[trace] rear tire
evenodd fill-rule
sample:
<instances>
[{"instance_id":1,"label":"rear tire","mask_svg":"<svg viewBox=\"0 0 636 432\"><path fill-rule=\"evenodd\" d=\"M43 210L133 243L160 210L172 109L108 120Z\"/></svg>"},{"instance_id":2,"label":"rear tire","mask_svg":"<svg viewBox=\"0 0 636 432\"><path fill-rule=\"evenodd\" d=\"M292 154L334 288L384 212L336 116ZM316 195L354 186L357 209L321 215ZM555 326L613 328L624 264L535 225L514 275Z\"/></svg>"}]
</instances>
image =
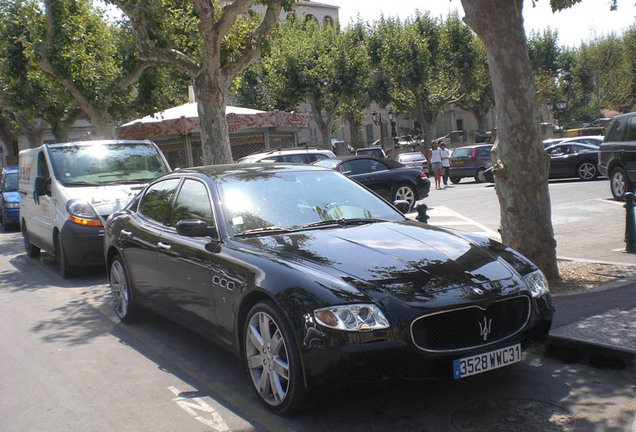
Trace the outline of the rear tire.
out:
<instances>
[{"instance_id":1,"label":"rear tire","mask_svg":"<svg viewBox=\"0 0 636 432\"><path fill-rule=\"evenodd\" d=\"M588 181L594 179L597 175L598 172L595 164L589 161L583 161L577 166L576 173L580 180L584 181Z\"/></svg>"},{"instance_id":2,"label":"rear tire","mask_svg":"<svg viewBox=\"0 0 636 432\"><path fill-rule=\"evenodd\" d=\"M131 286L125 265L120 255L114 256L109 269L109 283L111 291L113 305L115 312L120 320L125 323L133 322L138 317L138 308L135 303L133 298Z\"/></svg>"},{"instance_id":3,"label":"rear tire","mask_svg":"<svg viewBox=\"0 0 636 432\"><path fill-rule=\"evenodd\" d=\"M615 200L622 201L626 192L630 192L633 191L633 185L627 176L624 170L620 167L616 167L611 171L610 178L610 186L611 192Z\"/></svg>"},{"instance_id":4,"label":"rear tire","mask_svg":"<svg viewBox=\"0 0 636 432\"><path fill-rule=\"evenodd\" d=\"M462 178L460 177L450 177L450 179L453 184L457 184L460 183Z\"/></svg>"},{"instance_id":5,"label":"rear tire","mask_svg":"<svg viewBox=\"0 0 636 432\"><path fill-rule=\"evenodd\" d=\"M409 202L410 206L408 211L411 211L414 205L417 200L416 194L414 190L410 185L404 184L400 184L396 189L392 201L400 200L404 200Z\"/></svg>"},{"instance_id":6,"label":"rear tire","mask_svg":"<svg viewBox=\"0 0 636 432\"><path fill-rule=\"evenodd\" d=\"M28 231L26 225L23 220L22 227L22 233L25 251L27 256L30 258L38 258L40 254L40 248L34 245L30 241Z\"/></svg>"},{"instance_id":7,"label":"rear tire","mask_svg":"<svg viewBox=\"0 0 636 432\"><path fill-rule=\"evenodd\" d=\"M485 173L484 175L485 169L483 168L479 168L476 173L474 178L476 182L480 183L484 183L485 181Z\"/></svg>"}]
</instances>

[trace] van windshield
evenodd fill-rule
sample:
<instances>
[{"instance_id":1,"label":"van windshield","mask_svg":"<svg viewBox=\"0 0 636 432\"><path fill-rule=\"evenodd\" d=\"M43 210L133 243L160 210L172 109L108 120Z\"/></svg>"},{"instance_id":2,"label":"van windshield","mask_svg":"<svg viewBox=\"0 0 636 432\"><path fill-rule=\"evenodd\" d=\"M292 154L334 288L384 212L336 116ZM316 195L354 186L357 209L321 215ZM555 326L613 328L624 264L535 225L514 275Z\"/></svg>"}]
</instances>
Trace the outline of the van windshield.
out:
<instances>
[{"instance_id":1,"label":"van windshield","mask_svg":"<svg viewBox=\"0 0 636 432\"><path fill-rule=\"evenodd\" d=\"M144 143L117 143L95 144L88 143L69 146L50 147L49 152L56 178L61 182L67 185L98 185L112 183L141 183L150 181L169 170L154 146Z\"/></svg>"}]
</instances>

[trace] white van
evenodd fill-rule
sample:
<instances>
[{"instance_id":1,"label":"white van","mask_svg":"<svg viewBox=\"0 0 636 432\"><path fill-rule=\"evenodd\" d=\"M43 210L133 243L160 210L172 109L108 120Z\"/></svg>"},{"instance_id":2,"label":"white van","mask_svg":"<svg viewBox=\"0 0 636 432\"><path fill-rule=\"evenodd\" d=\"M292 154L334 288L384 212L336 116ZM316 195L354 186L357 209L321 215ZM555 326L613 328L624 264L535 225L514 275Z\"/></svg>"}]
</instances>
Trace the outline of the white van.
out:
<instances>
[{"instance_id":1,"label":"white van","mask_svg":"<svg viewBox=\"0 0 636 432\"><path fill-rule=\"evenodd\" d=\"M85 141L57 144L46 144L38 148L19 151L19 163L20 223L26 252L29 257L38 257L41 249L53 253L58 264L59 273L65 278L71 276L75 267L103 265L103 248L104 223L107 217L124 206L150 181L162 174L170 171L169 165L159 148L151 141L128 141L106 140L102 141Z\"/></svg>"}]
</instances>

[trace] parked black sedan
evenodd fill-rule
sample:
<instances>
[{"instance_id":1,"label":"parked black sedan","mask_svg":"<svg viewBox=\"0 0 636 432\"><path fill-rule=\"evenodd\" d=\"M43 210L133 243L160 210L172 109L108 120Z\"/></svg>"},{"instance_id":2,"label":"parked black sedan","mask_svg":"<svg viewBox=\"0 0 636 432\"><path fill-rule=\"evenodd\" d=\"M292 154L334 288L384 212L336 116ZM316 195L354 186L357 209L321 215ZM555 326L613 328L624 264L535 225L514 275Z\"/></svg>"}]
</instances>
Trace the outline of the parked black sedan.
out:
<instances>
[{"instance_id":1,"label":"parked black sedan","mask_svg":"<svg viewBox=\"0 0 636 432\"><path fill-rule=\"evenodd\" d=\"M404 217L396 208L338 172L314 166L259 164L200 167L175 171L149 184L128 206L110 216L105 227L105 253L114 308L122 322L133 321L142 305L189 327L220 343L241 359L260 398L268 408L283 414L300 408L314 389L347 380L368 382L392 377L415 378L436 376L463 378L521 361L521 350L531 343L544 341L550 328L553 310L547 282L537 267L516 252L492 240L470 234L440 229Z\"/></svg>"},{"instance_id":2,"label":"parked black sedan","mask_svg":"<svg viewBox=\"0 0 636 432\"><path fill-rule=\"evenodd\" d=\"M367 156L348 156L325 159L313 163L316 165L336 170L351 178L370 189L388 201L405 200L409 202L410 206L409 211L413 207L416 201L426 198L430 191L430 181L425 173L420 168L409 167L392 159Z\"/></svg>"},{"instance_id":3,"label":"parked black sedan","mask_svg":"<svg viewBox=\"0 0 636 432\"><path fill-rule=\"evenodd\" d=\"M549 178L564 178L577 177L584 181L592 180L598 176L598 155L599 147L595 145L589 144L567 142L557 144L546 148L546 152L550 155L550 163Z\"/></svg>"}]
</instances>

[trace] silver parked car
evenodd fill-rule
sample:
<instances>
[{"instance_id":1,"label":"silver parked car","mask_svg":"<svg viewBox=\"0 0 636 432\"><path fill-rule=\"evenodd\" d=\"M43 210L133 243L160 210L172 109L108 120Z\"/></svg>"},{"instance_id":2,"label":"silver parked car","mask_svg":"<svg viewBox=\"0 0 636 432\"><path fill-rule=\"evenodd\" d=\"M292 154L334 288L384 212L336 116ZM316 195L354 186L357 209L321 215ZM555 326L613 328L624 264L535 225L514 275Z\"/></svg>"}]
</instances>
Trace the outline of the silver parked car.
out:
<instances>
[{"instance_id":1,"label":"silver parked car","mask_svg":"<svg viewBox=\"0 0 636 432\"><path fill-rule=\"evenodd\" d=\"M406 166L411 167L419 168L423 171L428 171L428 163L421 152L406 152L398 155L397 158L398 161Z\"/></svg>"}]
</instances>

